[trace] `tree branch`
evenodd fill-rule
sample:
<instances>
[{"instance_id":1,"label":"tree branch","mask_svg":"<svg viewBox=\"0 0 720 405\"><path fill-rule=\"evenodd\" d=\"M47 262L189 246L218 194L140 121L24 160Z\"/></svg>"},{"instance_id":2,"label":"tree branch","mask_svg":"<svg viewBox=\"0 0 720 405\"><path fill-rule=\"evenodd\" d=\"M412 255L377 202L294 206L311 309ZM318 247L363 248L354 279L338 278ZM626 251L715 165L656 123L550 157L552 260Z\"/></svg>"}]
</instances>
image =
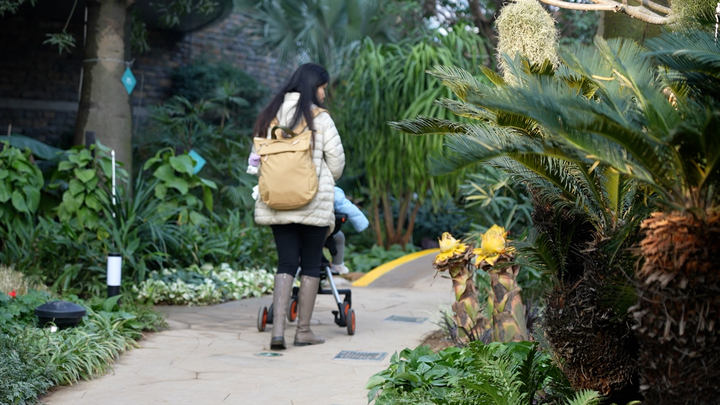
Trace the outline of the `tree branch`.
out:
<instances>
[{"instance_id":1,"label":"tree branch","mask_svg":"<svg viewBox=\"0 0 720 405\"><path fill-rule=\"evenodd\" d=\"M608 11L621 12L639 20L653 24L662 25L669 23L669 17L657 14L642 6L631 6L610 0L593 0L595 4L582 4L569 2L561 0L540 0L541 2L558 7L566 9L583 10ZM643 4L647 4L652 9L662 12L665 10L670 11L670 9L647 0L643 0Z\"/></svg>"}]
</instances>

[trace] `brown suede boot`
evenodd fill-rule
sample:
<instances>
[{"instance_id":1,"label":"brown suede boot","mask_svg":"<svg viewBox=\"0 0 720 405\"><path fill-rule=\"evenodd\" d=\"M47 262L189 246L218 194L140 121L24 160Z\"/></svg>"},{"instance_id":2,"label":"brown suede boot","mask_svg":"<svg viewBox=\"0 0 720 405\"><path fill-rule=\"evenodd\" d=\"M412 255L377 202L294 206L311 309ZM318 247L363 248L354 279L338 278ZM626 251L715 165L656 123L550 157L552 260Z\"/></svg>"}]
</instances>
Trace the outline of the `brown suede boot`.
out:
<instances>
[{"instance_id":1,"label":"brown suede boot","mask_svg":"<svg viewBox=\"0 0 720 405\"><path fill-rule=\"evenodd\" d=\"M284 335L286 313L291 296L294 278L292 275L284 273L275 274L273 296L273 320L272 335L270 347L271 350L282 350L286 349L286 345Z\"/></svg>"},{"instance_id":2,"label":"brown suede boot","mask_svg":"<svg viewBox=\"0 0 720 405\"><path fill-rule=\"evenodd\" d=\"M299 309L298 316L298 324L294 342L294 346L302 346L320 344L324 343L325 339L314 335L310 328L310 324L318 291L320 280L318 277L301 276L301 284L298 295L298 305Z\"/></svg>"}]
</instances>

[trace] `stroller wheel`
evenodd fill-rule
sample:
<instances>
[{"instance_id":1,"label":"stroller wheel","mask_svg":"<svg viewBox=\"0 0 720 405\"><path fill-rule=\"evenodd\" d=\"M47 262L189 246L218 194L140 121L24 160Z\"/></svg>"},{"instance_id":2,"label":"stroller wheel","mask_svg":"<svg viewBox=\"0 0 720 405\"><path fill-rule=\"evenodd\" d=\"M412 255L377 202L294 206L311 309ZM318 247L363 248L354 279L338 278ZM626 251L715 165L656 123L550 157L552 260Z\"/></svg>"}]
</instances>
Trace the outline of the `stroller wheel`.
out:
<instances>
[{"instance_id":1,"label":"stroller wheel","mask_svg":"<svg viewBox=\"0 0 720 405\"><path fill-rule=\"evenodd\" d=\"M259 308L257 323L258 331L262 332L265 330L267 323L268 311L267 307L263 306Z\"/></svg>"},{"instance_id":2,"label":"stroller wheel","mask_svg":"<svg viewBox=\"0 0 720 405\"><path fill-rule=\"evenodd\" d=\"M342 307L346 320L348 316L348 313L351 307L350 303L346 301L345 303L344 301Z\"/></svg>"},{"instance_id":3,"label":"stroller wheel","mask_svg":"<svg viewBox=\"0 0 720 405\"><path fill-rule=\"evenodd\" d=\"M347 330L349 335L354 335L355 331L355 323L356 325L355 313L353 309L349 309L347 315L346 324L347 322Z\"/></svg>"},{"instance_id":4,"label":"stroller wheel","mask_svg":"<svg viewBox=\"0 0 720 405\"><path fill-rule=\"evenodd\" d=\"M271 304L268 309L267 320L267 324L273 324L274 316L274 304Z\"/></svg>"},{"instance_id":5,"label":"stroller wheel","mask_svg":"<svg viewBox=\"0 0 720 405\"><path fill-rule=\"evenodd\" d=\"M288 306L287 313L287 318L289 322L293 322L297 319L298 311L298 301L297 297L292 297Z\"/></svg>"}]
</instances>

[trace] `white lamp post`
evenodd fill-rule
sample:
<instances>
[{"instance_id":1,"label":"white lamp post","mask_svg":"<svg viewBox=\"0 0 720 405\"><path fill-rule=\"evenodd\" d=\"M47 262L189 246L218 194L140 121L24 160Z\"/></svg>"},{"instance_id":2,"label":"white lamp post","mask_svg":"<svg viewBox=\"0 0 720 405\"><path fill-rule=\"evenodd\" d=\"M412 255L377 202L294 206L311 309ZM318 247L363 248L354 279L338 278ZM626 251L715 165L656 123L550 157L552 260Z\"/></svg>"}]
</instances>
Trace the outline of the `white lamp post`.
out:
<instances>
[{"instance_id":1,"label":"white lamp post","mask_svg":"<svg viewBox=\"0 0 720 405\"><path fill-rule=\"evenodd\" d=\"M120 294L120 290L122 270L122 258L121 254L117 253L109 253L107 260L107 275L108 297L111 297Z\"/></svg>"}]
</instances>

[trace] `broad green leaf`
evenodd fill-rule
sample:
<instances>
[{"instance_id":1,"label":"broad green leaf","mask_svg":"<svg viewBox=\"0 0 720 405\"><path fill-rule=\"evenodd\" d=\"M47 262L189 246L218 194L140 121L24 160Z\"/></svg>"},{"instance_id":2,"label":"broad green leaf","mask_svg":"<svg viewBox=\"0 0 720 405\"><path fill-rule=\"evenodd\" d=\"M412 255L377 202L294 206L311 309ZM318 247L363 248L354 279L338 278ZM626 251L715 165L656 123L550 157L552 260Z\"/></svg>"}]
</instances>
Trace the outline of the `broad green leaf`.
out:
<instances>
[{"instance_id":1,"label":"broad green leaf","mask_svg":"<svg viewBox=\"0 0 720 405\"><path fill-rule=\"evenodd\" d=\"M202 204L201 202L195 195L191 194L187 194L186 196L185 194L185 205L188 207L195 209L200 209L202 208Z\"/></svg>"},{"instance_id":2,"label":"broad green leaf","mask_svg":"<svg viewBox=\"0 0 720 405\"><path fill-rule=\"evenodd\" d=\"M97 212L89 209L84 209L86 210L85 217L85 226L90 229L96 229L98 228L99 220L99 216Z\"/></svg>"},{"instance_id":3,"label":"broad green leaf","mask_svg":"<svg viewBox=\"0 0 720 405\"><path fill-rule=\"evenodd\" d=\"M171 166L167 164L163 164L157 168L153 174L153 176L167 183L171 181L177 177L174 170Z\"/></svg>"},{"instance_id":4,"label":"broad green leaf","mask_svg":"<svg viewBox=\"0 0 720 405\"><path fill-rule=\"evenodd\" d=\"M189 190L187 181L181 178L177 177L176 177L168 181L167 182L167 187L171 187L176 189L183 195L187 194Z\"/></svg>"},{"instance_id":5,"label":"broad green leaf","mask_svg":"<svg viewBox=\"0 0 720 405\"><path fill-rule=\"evenodd\" d=\"M213 203L214 205L212 190L208 187L204 187L203 190L203 198L205 206L209 211L213 211Z\"/></svg>"},{"instance_id":6,"label":"broad green leaf","mask_svg":"<svg viewBox=\"0 0 720 405\"><path fill-rule=\"evenodd\" d=\"M207 217L206 217L198 212L193 210L189 211L190 222L193 224L202 224L207 222Z\"/></svg>"},{"instance_id":7,"label":"broad green leaf","mask_svg":"<svg viewBox=\"0 0 720 405\"><path fill-rule=\"evenodd\" d=\"M366 385L365 389L371 389L375 387L379 386L385 383L387 380L385 377L377 375L373 375L368 381Z\"/></svg>"},{"instance_id":8,"label":"broad green leaf","mask_svg":"<svg viewBox=\"0 0 720 405\"><path fill-rule=\"evenodd\" d=\"M1 169L0 167L0 180L2 180L8 177L9 175L9 171L5 169Z\"/></svg>"},{"instance_id":9,"label":"broad green leaf","mask_svg":"<svg viewBox=\"0 0 720 405\"><path fill-rule=\"evenodd\" d=\"M155 190L155 197L161 200L165 198L167 193L167 188L164 183L160 183L156 185Z\"/></svg>"},{"instance_id":10,"label":"broad green leaf","mask_svg":"<svg viewBox=\"0 0 720 405\"><path fill-rule=\"evenodd\" d=\"M213 189L217 189L217 187L216 183L210 180L202 178L199 178L200 182L204 185L209 187Z\"/></svg>"},{"instance_id":11,"label":"broad green leaf","mask_svg":"<svg viewBox=\"0 0 720 405\"><path fill-rule=\"evenodd\" d=\"M25 194L25 198L28 206L28 210L32 213L36 212L39 205L40 199L40 191L36 188L27 186L23 188Z\"/></svg>"},{"instance_id":12,"label":"broad green leaf","mask_svg":"<svg viewBox=\"0 0 720 405\"><path fill-rule=\"evenodd\" d=\"M23 173L33 173L34 171L30 163L19 159L14 161L13 162L11 166L17 171Z\"/></svg>"},{"instance_id":13,"label":"broad green leaf","mask_svg":"<svg viewBox=\"0 0 720 405\"><path fill-rule=\"evenodd\" d=\"M43 160L56 160L60 154L64 152L62 149L56 148L31 138L17 134L12 134L12 136L0 136L0 142L5 141L9 141L10 144L18 148L24 149L27 146L32 152L32 154Z\"/></svg>"},{"instance_id":14,"label":"broad green leaf","mask_svg":"<svg viewBox=\"0 0 720 405\"><path fill-rule=\"evenodd\" d=\"M12 196L11 191L11 186L8 181L0 181L0 203L5 203L10 200Z\"/></svg>"},{"instance_id":15,"label":"broad green leaf","mask_svg":"<svg viewBox=\"0 0 720 405\"><path fill-rule=\"evenodd\" d=\"M80 208L81 202L79 203L71 193L68 189L63 195L63 205L69 214L73 214Z\"/></svg>"},{"instance_id":16,"label":"broad green leaf","mask_svg":"<svg viewBox=\"0 0 720 405\"><path fill-rule=\"evenodd\" d=\"M86 183L93 179L96 175L95 171L91 169L82 169L76 168L74 171L75 176L81 181L84 183Z\"/></svg>"},{"instance_id":17,"label":"broad green leaf","mask_svg":"<svg viewBox=\"0 0 720 405\"><path fill-rule=\"evenodd\" d=\"M76 211L76 216L78 221L82 227L88 227L87 220L89 215L88 214L92 211L86 207L82 207Z\"/></svg>"},{"instance_id":18,"label":"broad green leaf","mask_svg":"<svg viewBox=\"0 0 720 405\"><path fill-rule=\"evenodd\" d=\"M184 155L174 156L169 159L170 164L172 168L181 173L185 173L191 175L192 175L194 170L194 166L192 158L186 154L182 154Z\"/></svg>"},{"instance_id":19,"label":"broad green leaf","mask_svg":"<svg viewBox=\"0 0 720 405\"><path fill-rule=\"evenodd\" d=\"M12 193L12 203L14 208L19 212L25 213L29 213L28 206L24 197L19 190L14 190Z\"/></svg>"},{"instance_id":20,"label":"broad green leaf","mask_svg":"<svg viewBox=\"0 0 720 405\"><path fill-rule=\"evenodd\" d=\"M99 201L95 195L91 193L86 196L84 201L88 208L89 208L95 211L99 211L101 209L101 205Z\"/></svg>"},{"instance_id":21,"label":"broad green leaf","mask_svg":"<svg viewBox=\"0 0 720 405\"><path fill-rule=\"evenodd\" d=\"M80 180L74 178L70 180L68 184L70 193L74 196L79 194L85 191L87 189L86 188Z\"/></svg>"},{"instance_id":22,"label":"broad green leaf","mask_svg":"<svg viewBox=\"0 0 720 405\"><path fill-rule=\"evenodd\" d=\"M85 185L88 191L92 191L96 189L99 181L99 177L97 176L95 176L95 177L86 183L86 185Z\"/></svg>"},{"instance_id":23,"label":"broad green leaf","mask_svg":"<svg viewBox=\"0 0 720 405\"><path fill-rule=\"evenodd\" d=\"M121 295L115 295L117 296L110 297L106 299L103 303L103 310L107 312L112 312L114 308L118 305L118 302L121 297Z\"/></svg>"},{"instance_id":24,"label":"broad green leaf","mask_svg":"<svg viewBox=\"0 0 720 405\"><path fill-rule=\"evenodd\" d=\"M88 163L92 161L92 155L88 149L82 149L78 152L69 155L68 159L72 162L76 164L80 167L85 167Z\"/></svg>"},{"instance_id":25,"label":"broad green leaf","mask_svg":"<svg viewBox=\"0 0 720 405\"><path fill-rule=\"evenodd\" d=\"M65 160L59 163L58 168L59 171L68 171L76 167L76 166L73 162Z\"/></svg>"}]
</instances>

